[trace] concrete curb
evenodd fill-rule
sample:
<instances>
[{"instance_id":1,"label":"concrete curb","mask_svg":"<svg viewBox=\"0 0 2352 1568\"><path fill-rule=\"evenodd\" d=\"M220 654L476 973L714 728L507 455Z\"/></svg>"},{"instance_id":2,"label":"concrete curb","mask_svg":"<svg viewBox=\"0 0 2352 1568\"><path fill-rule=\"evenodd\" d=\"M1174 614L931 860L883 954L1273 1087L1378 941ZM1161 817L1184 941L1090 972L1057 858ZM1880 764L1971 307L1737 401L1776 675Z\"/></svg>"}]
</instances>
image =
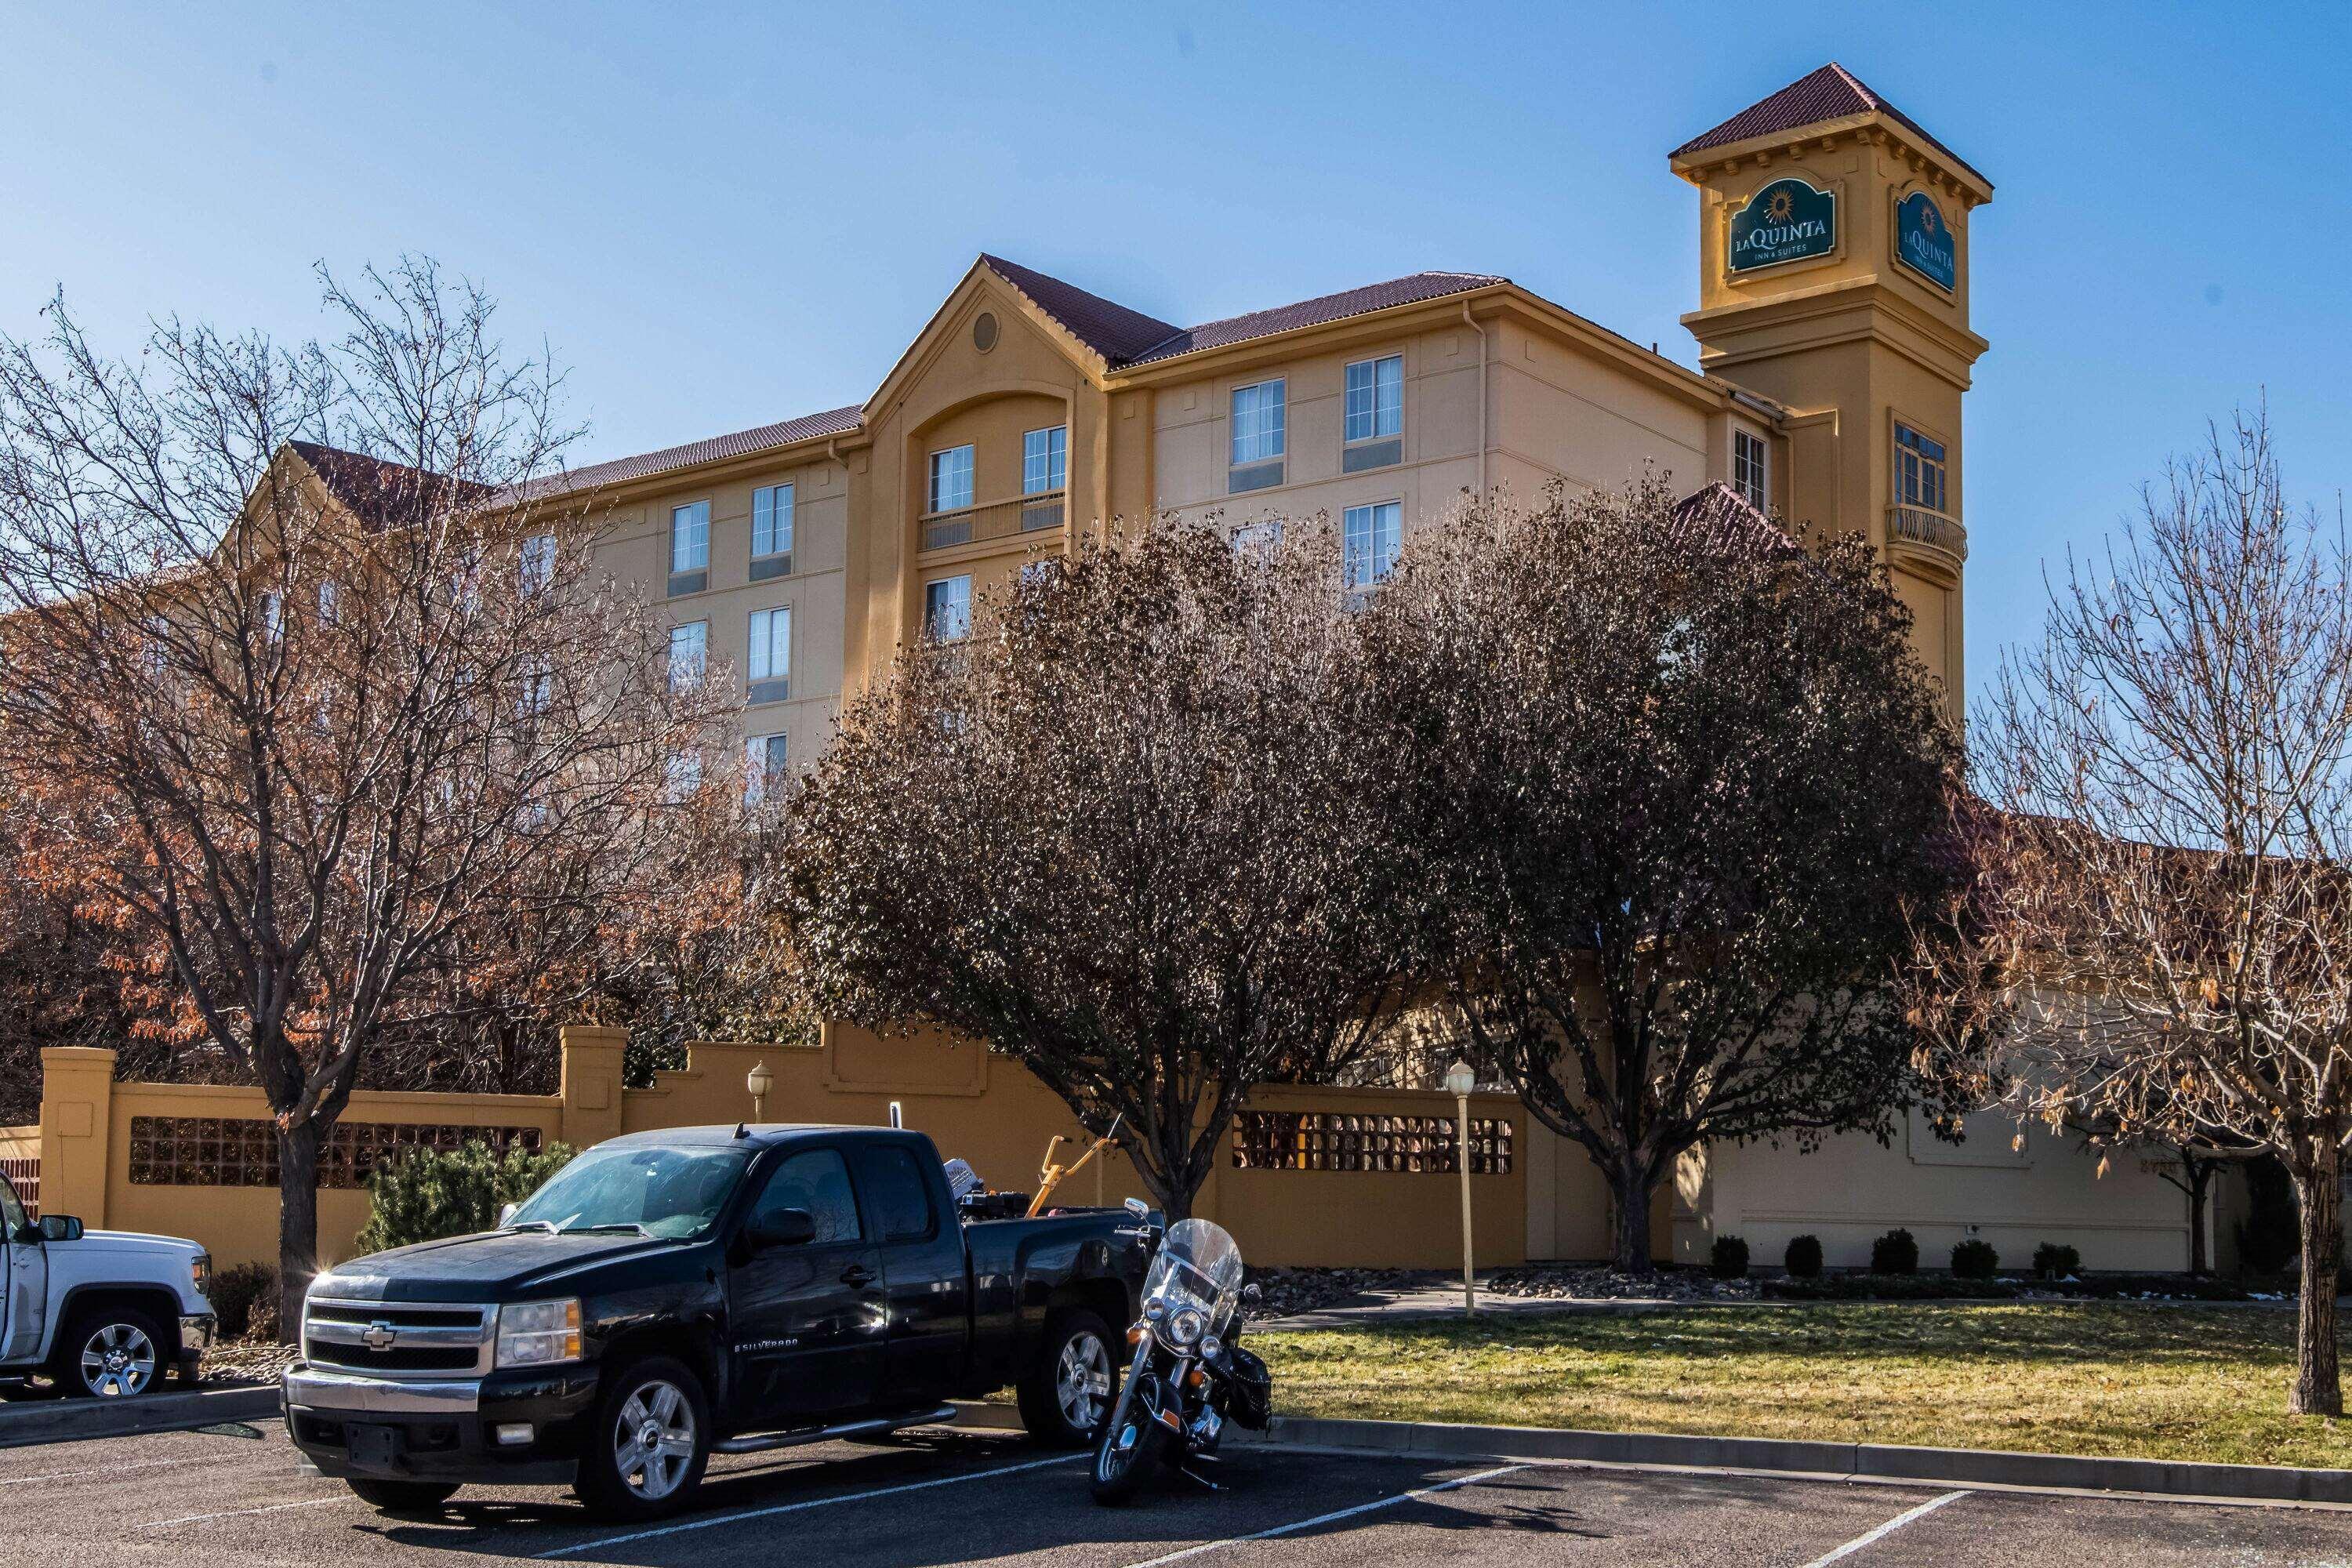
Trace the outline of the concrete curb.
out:
<instances>
[{"instance_id":1,"label":"concrete curb","mask_svg":"<svg viewBox=\"0 0 2352 1568\"><path fill-rule=\"evenodd\" d=\"M2162 1498L2352 1505L2352 1471L1758 1438L1278 1416L1268 1433L1231 1432L1238 1443L1402 1457L1546 1460L1688 1470L1732 1470L1815 1479L1906 1482L2025 1490L2126 1493ZM985 1429L1019 1429L1018 1412L1008 1405L960 1404L958 1426Z\"/></svg>"},{"instance_id":2,"label":"concrete curb","mask_svg":"<svg viewBox=\"0 0 2352 1568\"><path fill-rule=\"evenodd\" d=\"M157 1394L129 1400L62 1399L0 1405L0 1448L190 1428L221 1422L276 1419L280 1410L279 1389L273 1384Z\"/></svg>"}]
</instances>

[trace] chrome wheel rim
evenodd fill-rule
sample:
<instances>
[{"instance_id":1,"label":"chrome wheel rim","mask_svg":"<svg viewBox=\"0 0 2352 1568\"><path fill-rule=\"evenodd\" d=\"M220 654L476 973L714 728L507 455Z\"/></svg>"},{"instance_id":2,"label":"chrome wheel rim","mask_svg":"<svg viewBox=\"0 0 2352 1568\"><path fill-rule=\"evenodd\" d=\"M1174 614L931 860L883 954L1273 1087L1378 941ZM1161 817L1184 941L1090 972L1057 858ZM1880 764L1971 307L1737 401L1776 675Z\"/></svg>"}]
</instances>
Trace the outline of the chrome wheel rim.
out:
<instances>
[{"instance_id":1,"label":"chrome wheel rim","mask_svg":"<svg viewBox=\"0 0 2352 1568\"><path fill-rule=\"evenodd\" d=\"M620 1406L612 1436L615 1470L632 1494L648 1502L665 1499L682 1486L693 1459L696 1442L695 1422L691 1405L679 1387L657 1378L638 1386Z\"/></svg>"},{"instance_id":2,"label":"chrome wheel rim","mask_svg":"<svg viewBox=\"0 0 2352 1568\"><path fill-rule=\"evenodd\" d=\"M1057 1399L1063 1418L1076 1431L1092 1434L1100 1421L1110 1398L1109 1358L1102 1338L1089 1331L1073 1335L1064 1345L1058 1360L1056 1376Z\"/></svg>"},{"instance_id":3,"label":"chrome wheel rim","mask_svg":"<svg viewBox=\"0 0 2352 1568\"><path fill-rule=\"evenodd\" d=\"M81 1381L92 1394L101 1397L126 1397L142 1393L153 1380L156 1365L156 1349L146 1332L133 1323L119 1321L102 1325L86 1341L80 1354Z\"/></svg>"}]
</instances>

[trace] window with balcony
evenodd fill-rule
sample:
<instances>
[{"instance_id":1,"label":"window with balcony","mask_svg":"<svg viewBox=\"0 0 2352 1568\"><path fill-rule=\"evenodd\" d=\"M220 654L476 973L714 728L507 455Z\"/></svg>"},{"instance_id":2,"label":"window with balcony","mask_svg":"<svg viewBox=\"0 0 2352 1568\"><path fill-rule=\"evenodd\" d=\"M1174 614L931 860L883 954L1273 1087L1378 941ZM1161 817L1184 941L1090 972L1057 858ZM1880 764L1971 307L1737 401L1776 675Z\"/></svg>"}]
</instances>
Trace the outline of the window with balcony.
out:
<instances>
[{"instance_id":1,"label":"window with balcony","mask_svg":"<svg viewBox=\"0 0 2352 1568\"><path fill-rule=\"evenodd\" d=\"M792 611L788 605L751 612L749 619L748 700L756 703L782 700L789 696Z\"/></svg>"},{"instance_id":2,"label":"window with balcony","mask_svg":"<svg viewBox=\"0 0 2352 1568\"><path fill-rule=\"evenodd\" d=\"M1024 531L1059 527L1064 520L1064 494L1067 480L1067 428L1066 425L1024 432L1023 439L1023 500L1019 525Z\"/></svg>"},{"instance_id":3,"label":"window with balcony","mask_svg":"<svg viewBox=\"0 0 2352 1568\"><path fill-rule=\"evenodd\" d=\"M932 514L965 510L972 507L974 491L974 448L970 444L930 453L928 497L928 509Z\"/></svg>"},{"instance_id":4,"label":"window with balcony","mask_svg":"<svg viewBox=\"0 0 2352 1568\"><path fill-rule=\"evenodd\" d=\"M709 501L702 500L672 509L670 527L670 555L667 591L671 595L701 591L709 586Z\"/></svg>"},{"instance_id":5,"label":"window with balcony","mask_svg":"<svg viewBox=\"0 0 2352 1568\"><path fill-rule=\"evenodd\" d=\"M971 578L967 574L930 581L926 584L923 625L924 637L934 643L959 640L969 633L971 615Z\"/></svg>"},{"instance_id":6,"label":"window with balcony","mask_svg":"<svg viewBox=\"0 0 2352 1568\"><path fill-rule=\"evenodd\" d=\"M1895 426L1895 491L1898 503L1948 515L1947 494L1947 455L1944 444L1899 423Z\"/></svg>"},{"instance_id":7,"label":"window with balcony","mask_svg":"<svg viewBox=\"0 0 2352 1568\"><path fill-rule=\"evenodd\" d=\"M790 574L793 540L795 486L790 483L755 488L752 493L752 534L750 578L754 581Z\"/></svg>"},{"instance_id":8,"label":"window with balcony","mask_svg":"<svg viewBox=\"0 0 2352 1568\"><path fill-rule=\"evenodd\" d=\"M1390 465L1402 460L1402 357L1399 354L1349 363L1345 369L1342 468L1349 472Z\"/></svg>"},{"instance_id":9,"label":"window with balcony","mask_svg":"<svg viewBox=\"0 0 2352 1568\"><path fill-rule=\"evenodd\" d=\"M787 737L782 733L751 735L747 738L744 773L745 799L754 805L765 799L770 788L781 783L785 775L788 759Z\"/></svg>"},{"instance_id":10,"label":"window with balcony","mask_svg":"<svg viewBox=\"0 0 2352 1568\"><path fill-rule=\"evenodd\" d=\"M1286 448L1286 382L1281 378L1234 388L1231 404L1231 464L1228 490L1238 492L1282 483Z\"/></svg>"},{"instance_id":11,"label":"window with balcony","mask_svg":"<svg viewBox=\"0 0 2352 1568\"><path fill-rule=\"evenodd\" d=\"M702 679L707 668L709 622L696 621L673 626L669 635L667 673L668 687L674 692L686 689Z\"/></svg>"},{"instance_id":12,"label":"window with balcony","mask_svg":"<svg viewBox=\"0 0 2352 1568\"><path fill-rule=\"evenodd\" d=\"M1389 501L1345 509L1343 515L1343 573L1345 586L1353 593L1367 590L1389 575L1400 551L1402 533L1402 502Z\"/></svg>"},{"instance_id":13,"label":"window with balcony","mask_svg":"<svg viewBox=\"0 0 2352 1568\"><path fill-rule=\"evenodd\" d=\"M1744 429L1735 428L1733 432L1732 489L1759 511L1768 510L1767 447L1764 438Z\"/></svg>"}]
</instances>

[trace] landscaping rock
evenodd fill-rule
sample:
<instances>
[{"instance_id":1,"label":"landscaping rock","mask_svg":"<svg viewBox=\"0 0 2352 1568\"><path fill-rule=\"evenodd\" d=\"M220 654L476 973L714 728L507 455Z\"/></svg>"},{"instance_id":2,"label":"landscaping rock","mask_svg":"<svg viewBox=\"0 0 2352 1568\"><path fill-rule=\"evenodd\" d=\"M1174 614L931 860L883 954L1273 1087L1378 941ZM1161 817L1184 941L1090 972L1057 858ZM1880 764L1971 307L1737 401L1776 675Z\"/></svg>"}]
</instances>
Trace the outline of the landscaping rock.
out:
<instances>
[{"instance_id":1,"label":"landscaping rock","mask_svg":"<svg viewBox=\"0 0 2352 1568\"><path fill-rule=\"evenodd\" d=\"M1481 1281L1481 1290L1497 1296L1569 1300L1663 1300L1677 1301L1751 1301L1759 1298L1759 1282L1751 1279L1718 1279L1702 1270L1664 1269L1647 1277L1625 1275L1600 1266L1531 1265L1500 1270Z\"/></svg>"}]
</instances>

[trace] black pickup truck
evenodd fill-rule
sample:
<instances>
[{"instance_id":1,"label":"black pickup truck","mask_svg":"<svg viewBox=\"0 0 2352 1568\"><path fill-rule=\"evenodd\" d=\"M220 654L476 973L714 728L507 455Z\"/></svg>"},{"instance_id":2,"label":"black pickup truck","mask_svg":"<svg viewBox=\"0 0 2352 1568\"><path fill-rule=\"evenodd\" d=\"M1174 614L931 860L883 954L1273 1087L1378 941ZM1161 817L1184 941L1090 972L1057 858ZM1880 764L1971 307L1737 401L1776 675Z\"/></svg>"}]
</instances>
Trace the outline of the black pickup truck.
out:
<instances>
[{"instance_id":1,"label":"black pickup truck","mask_svg":"<svg viewBox=\"0 0 2352 1568\"><path fill-rule=\"evenodd\" d=\"M283 1374L285 1420L308 1463L387 1510L434 1508L466 1482L568 1484L605 1517L650 1519L687 1505L710 1458L945 1421L948 1401L1014 1384L1029 1431L1053 1444L1086 1442L1116 1394L1118 1330L1131 1321L1158 1227L1134 1212L1090 1209L1025 1219L961 1221L935 1147L921 1133L866 1127L686 1128L623 1136L586 1150L507 1217L501 1229L357 1258L315 1279L304 1305L299 1359Z\"/></svg>"}]
</instances>

